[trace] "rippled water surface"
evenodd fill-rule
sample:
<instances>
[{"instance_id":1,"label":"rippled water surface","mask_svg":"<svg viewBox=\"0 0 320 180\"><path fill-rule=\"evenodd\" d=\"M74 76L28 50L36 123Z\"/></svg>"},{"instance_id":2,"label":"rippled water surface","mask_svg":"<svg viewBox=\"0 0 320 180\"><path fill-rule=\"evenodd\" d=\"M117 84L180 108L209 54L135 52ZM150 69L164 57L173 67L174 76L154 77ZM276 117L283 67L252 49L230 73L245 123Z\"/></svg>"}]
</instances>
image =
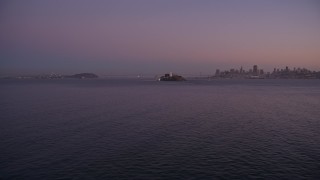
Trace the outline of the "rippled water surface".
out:
<instances>
[{"instance_id":1,"label":"rippled water surface","mask_svg":"<svg viewBox=\"0 0 320 180\"><path fill-rule=\"evenodd\" d=\"M122 79L98 79L96 80L0 80L0 87L0 129L0 179L172 179L210 179L214 178L227 179L234 178L253 179L257 178L274 179L320 179L320 80L192 80L184 82L157 82L152 80Z\"/></svg>"}]
</instances>

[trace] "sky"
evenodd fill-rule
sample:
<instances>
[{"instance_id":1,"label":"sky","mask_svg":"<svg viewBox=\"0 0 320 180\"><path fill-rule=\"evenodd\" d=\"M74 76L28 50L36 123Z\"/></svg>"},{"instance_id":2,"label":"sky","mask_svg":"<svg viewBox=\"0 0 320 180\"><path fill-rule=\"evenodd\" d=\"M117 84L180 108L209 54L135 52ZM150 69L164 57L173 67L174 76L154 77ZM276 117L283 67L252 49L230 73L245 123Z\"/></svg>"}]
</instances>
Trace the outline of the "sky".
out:
<instances>
[{"instance_id":1,"label":"sky","mask_svg":"<svg viewBox=\"0 0 320 180\"><path fill-rule=\"evenodd\" d=\"M55 73L66 74L85 72L91 72L104 75L115 74L119 75L130 74L162 74L168 72L173 72L185 74L214 74L216 69L226 69L243 67L248 70L255 64L270 72L273 68L298 67L303 67L313 70L320 71L320 1L315 0L149 0L3 0L0 3L0 75L19 74Z\"/></svg>"}]
</instances>

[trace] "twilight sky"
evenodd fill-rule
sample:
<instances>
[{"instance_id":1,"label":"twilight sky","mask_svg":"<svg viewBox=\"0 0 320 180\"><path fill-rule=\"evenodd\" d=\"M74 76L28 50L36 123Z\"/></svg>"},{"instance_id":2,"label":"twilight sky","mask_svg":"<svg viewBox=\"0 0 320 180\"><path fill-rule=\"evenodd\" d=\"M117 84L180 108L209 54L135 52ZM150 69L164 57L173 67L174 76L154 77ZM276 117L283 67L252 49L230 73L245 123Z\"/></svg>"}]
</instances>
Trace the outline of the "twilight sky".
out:
<instances>
[{"instance_id":1,"label":"twilight sky","mask_svg":"<svg viewBox=\"0 0 320 180\"><path fill-rule=\"evenodd\" d=\"M185 74L213 74L216 68L224 69L237 68L241 66L248 70L254 63L268 71L275 67L282 68L287 65L291 67L304 67L314 70L320 70L320 2L316 0L27 0L1 0L0 5L0 75L25 73L49 73L53 72L65 74L81 72L92 72L103 75L114 74L161 74L170 71Z\"/></svg>"}]
</instances>

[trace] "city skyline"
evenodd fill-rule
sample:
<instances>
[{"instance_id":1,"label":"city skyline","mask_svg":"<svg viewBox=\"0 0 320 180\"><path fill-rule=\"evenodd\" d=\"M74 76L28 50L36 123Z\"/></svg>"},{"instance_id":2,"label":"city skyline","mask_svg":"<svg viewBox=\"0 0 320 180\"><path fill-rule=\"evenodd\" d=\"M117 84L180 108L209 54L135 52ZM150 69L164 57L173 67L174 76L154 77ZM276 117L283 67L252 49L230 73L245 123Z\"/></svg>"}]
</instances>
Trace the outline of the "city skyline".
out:
<instances>
[{"instance_id":1,"label":"city skyline","mask_svg":"<svg viewBox=\"0 0 320 180\"><path fill-rule=\"evenodd\" d=\"M0 1L0 71L1 75L55 72L60 73L94 72L100 74L161 74L165 72L174 72L190 74L213 74L217 68L224 69L235 67L251 68L252 64L257 64L267 71L271 71L275 68L292 67L306 68L318 72L320 68L320 25L318 21L320 17L320 3L315 0L300 1L296 0L285 0L257 1L251 0L237 1L233 0L219 1L171 1L167 0L159 1L148 1L144 0L130 1L46 1L35 0L31 1Z\"/></svg>"},{"instance_id":2,"label":"city skyline","mask_svg":"<svg viewBox=\"0 0 320 180\"><path fill-rule=\"evenodd\" d=\"M312 70L302 67L291 67L287 66L280 68L275 68L271 71L267 71L259 66L255 64L251 68L247 68L247 69L242 66L238 68L233 67L226 69L216 69L214 73L208 73L208 74L200 72L196 74L178 73L179 74L191 78L224 78L231 79L229 78L242 79L320 79L320 71L316 70ZM160 74L153 73L149 74L144 73L134 74L126 73L128 74L121 74L109 73L99 74L99 76L92 72L91 73L87 72L79 72L74 75L71 75L70 72L68 73L46 72L45 73L33 74L20 74L13 76L4 75L0 76L0 77L5 79L9 78L25 78L48 79L62 79L66 77L68 78L74 76L79 76L83 74L90 76L95 76L95 78L101 77L104 78L117 77L140 78L148 78L152 77L157 79ZM166 74L170 74L172 76L173 73L177 76L177 72L171 72L166 71Z\"/></svg>"},{"instance_id":3,"label":"city skyline","mask_svg":"<svg viewBox=\"0 0 320 180\"><path fill-rule=\"evenodd\" d=\"M220 69L216 69L216 71L212 78L239 78L244 79L242 78L253 79L320 79L320 71L313 71L305 68L295 67L291 68L287 66L284 68L274 68L273 71L266 71L262 68L261 68L257 65L252 65L254 66L250 69L246 70L242 66L238 69L236 68L232 68L229 70L220 71Z\"/></svg>"}]
</instances>

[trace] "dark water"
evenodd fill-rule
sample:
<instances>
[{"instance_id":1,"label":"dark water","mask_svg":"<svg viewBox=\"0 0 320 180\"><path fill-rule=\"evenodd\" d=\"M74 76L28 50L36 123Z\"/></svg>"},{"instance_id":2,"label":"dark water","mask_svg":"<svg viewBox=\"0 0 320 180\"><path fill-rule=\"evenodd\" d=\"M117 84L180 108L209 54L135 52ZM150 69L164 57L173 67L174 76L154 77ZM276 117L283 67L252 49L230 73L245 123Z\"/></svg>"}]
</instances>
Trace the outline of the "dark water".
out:
<instances>
[{"instance_id":1,"label":"dark water","mask_svg":"<svg viewBox=\"0 0 320 180\"><path fill-rule=\"evenodd\" d=\"M157 82L149 80L102 80L0 80L0 111L1 117L0 146L0 179L232 179L253 179L257 178L272 179L320 179L320 80L220 80L206 81L198 80L183 82Z\"/></svg>"}]
</instances>

